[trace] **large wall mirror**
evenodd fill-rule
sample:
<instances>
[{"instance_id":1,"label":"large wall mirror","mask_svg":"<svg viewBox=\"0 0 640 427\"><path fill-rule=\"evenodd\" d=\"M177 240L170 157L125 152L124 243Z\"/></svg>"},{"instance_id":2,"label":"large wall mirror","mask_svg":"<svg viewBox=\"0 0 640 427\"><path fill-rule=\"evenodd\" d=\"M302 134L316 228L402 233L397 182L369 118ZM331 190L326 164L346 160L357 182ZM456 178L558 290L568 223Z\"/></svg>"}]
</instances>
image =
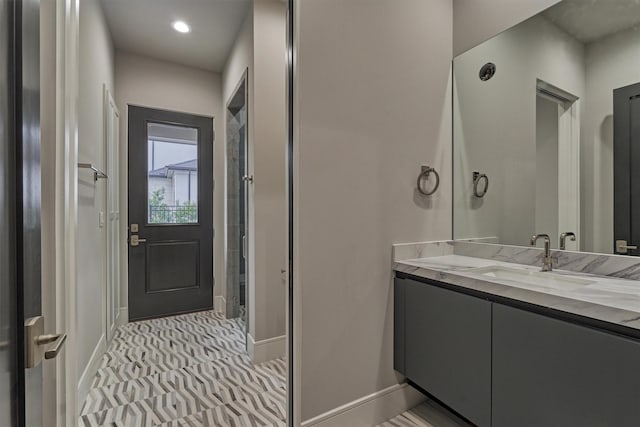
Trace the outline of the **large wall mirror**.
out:
<instances>
[{"instance_id":1,"label":"large wall mirror","mask_svg":"<svg viewBox=\"0 0 640 427\"><path fill-rule=\"evenodd\" d=\"M538 233L550 234L554 249L561 247L561 233L569 233L565 245L567 250L640 255L635 246L640 246L640 3L636 0L565 0L455 58L454 63L454 239L481 238L498 244L529 245L531 235Z\"/></svg>"}]
</instances>

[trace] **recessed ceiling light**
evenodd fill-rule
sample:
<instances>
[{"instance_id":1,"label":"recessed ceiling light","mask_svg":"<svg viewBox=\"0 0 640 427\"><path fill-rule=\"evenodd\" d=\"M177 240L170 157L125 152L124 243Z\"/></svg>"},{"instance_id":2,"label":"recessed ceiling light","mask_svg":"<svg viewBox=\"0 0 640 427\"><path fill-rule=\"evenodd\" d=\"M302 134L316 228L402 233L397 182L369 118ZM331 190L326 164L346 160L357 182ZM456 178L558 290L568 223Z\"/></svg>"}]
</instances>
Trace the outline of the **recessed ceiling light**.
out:
<instances>
[{"instance_id":1,"label":"recessed ceiling light","mask_svg":"<svg viewBox=\"0 0 640 427\"><path fill-rule=\"evenodd\" d=\"M182 21L175 21L172 25L175 30L181 33L188 33L191 31L191 27L186 23Z\"/></svg>"}]
</instances>

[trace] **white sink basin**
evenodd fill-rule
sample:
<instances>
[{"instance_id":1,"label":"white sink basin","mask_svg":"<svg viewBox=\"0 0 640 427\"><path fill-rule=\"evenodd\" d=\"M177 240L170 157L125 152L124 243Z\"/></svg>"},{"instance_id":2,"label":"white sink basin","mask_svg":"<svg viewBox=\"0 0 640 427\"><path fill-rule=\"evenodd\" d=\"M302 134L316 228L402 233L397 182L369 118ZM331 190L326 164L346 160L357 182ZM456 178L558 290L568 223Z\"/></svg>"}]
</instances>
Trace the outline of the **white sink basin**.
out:
<instances>
[{"instance_id":1,"label":"white sink basin","mask_svg":"<svg viewBox=\"0 0 640 427\"><path fill-rule=\"evenodd\" d=\"M467 273L496 279L503 281L508 281L513 286L530 289L541 288L549 288L568 291L575 290L595 282L585 279L564 276L550 272L543 272L527 270L498 266L489 266L467 270Z\"/></svg>"}]
</instances>

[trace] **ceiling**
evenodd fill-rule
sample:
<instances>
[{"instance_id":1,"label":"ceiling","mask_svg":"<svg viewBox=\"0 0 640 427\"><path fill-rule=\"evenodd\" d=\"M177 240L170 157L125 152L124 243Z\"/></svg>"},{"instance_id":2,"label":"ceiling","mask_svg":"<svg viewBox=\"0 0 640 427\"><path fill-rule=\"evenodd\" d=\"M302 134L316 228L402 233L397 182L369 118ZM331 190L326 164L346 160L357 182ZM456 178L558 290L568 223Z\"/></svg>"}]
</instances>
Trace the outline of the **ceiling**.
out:
<instances>
[{"instance_id":1,"label":"ceiling","mask_svg":"<svg viewBox=\"0 0 640 427\"><path fill-rule=\"evenodd\" d=\"M564 0L544 12L545 16L568 33L583 43L588 44L605 37L640 24L640 0Z\"/></svg>"},{"instance_id":2,"label":"ceiling","mask_svg":"<svg viewBox=\"0 0 640 427\"><path fill-rule=\"evenodd\" d=\"M249 9L251 0L100 0L114 41L116 49L216 72L222 71L237 34ZM172 28L172 23L177 20L182 20L191 26L191 32L187 34L180 34Z\"/></svg>"}]
</instances>

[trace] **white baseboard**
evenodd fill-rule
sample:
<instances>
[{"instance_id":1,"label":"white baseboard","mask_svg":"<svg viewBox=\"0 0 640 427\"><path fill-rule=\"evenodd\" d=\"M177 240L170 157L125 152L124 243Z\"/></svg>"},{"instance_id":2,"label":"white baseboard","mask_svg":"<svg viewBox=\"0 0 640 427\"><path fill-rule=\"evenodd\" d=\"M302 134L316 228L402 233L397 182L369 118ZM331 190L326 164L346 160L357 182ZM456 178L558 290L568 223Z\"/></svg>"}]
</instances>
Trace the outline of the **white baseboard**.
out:
<instances>
[{"instance_id":1,"label":"white baseboard","mask_svg":"<svg viewBox=\"0 0 640 427\"><path fill-rule=\"evenodd\" d=\"M251 334L247 334L248 343L247 348L250 357L254 363L261 363L275 359L284 356L286 351L286 335L281 336L259 341L255 341Z\"/></svg>"},{"instance_id":2,"label":"white baseboard","mask_svg":"<svg viewBox=\"0 0 640 427\"><path fill-rule=\"evenodd\" d=\"M316 426L327 427L338 427L345 426L361 427L377 425L398 415L416 406L425 401L426 397L414 388L405 383L392 386L346 404L325 413L303 422L302 427Z\"/></svg>"},{"instance_id":3,"label":"white baseboard","mask_svg":"<svg viewBox=\"0 0 640 427\"><path fill-rule=\"evenodd\" d=\"M128 307L121 307L119 310L115 323L118 327L128 323Z\"/></svg>"},{"instance_id":4,"label":"white baseboard","mask_svg":"<svg viewBox=\"0 0 640 427\"><path fill-rule=\"evenodd\" d=\"M224 316L226 316L226 299L222 296L215 296L214 299L214 308L215 312L222 314Z\"/></svg>"},{"instance_id":5,"label":"white baseboard","mask_svg":"<svg viewBox=\"0 0 640 427\"><path fill-rule=\"evenodd\" d=\"M85 401L94 378L99 368L102 357L106 351L106 336L103 334L100 338L79 380L77 391L78 399L78 409L80 410Z\"/></svg>"}]
</instances>

